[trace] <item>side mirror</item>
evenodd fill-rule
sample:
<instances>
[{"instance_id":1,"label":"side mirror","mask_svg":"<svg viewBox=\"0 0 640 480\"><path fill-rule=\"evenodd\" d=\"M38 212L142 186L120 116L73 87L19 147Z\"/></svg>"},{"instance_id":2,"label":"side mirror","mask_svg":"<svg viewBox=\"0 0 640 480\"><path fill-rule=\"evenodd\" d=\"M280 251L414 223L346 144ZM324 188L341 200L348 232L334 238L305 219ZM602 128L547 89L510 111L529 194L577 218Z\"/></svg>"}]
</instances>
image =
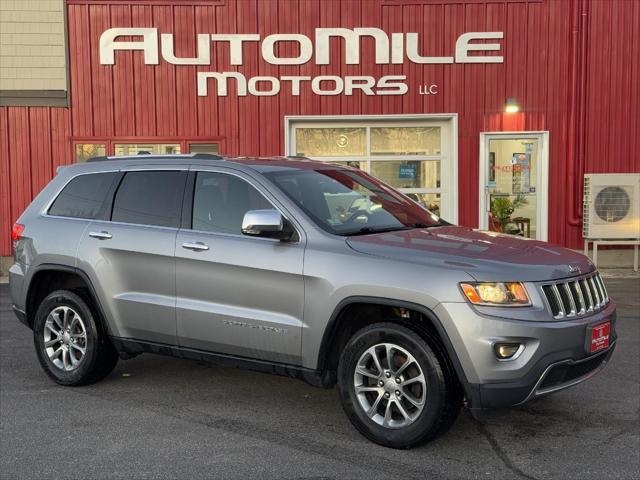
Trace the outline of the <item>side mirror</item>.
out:
<instances>
[{"instance_id":1,"label":"side mirror","mask_svg":"<svg viewBox=\"0 0 640 480\"><path fill-rule=\"evenodd\" d=\"M284 241L290 240L294 234L294 230L286 219L276 209L265 209L263 210L251 210L246 212L243 219L241 231L244 235L277 239Z\"/></svg>"}]
</instances>

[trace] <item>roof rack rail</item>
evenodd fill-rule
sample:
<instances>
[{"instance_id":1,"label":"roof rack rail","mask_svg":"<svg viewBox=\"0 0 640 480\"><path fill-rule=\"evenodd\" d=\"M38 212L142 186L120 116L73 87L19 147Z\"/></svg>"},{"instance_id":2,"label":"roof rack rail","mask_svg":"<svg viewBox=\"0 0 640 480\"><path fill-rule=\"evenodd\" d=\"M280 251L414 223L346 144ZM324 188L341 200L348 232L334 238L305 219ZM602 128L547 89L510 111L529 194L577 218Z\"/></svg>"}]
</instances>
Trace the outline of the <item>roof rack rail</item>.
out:
<instances>
[{"instance_id":1,"label":"roof rack rail","mask_svg":"<svg viewBox=\"0 0 640 480\"><path fill-rule=\"evenodd\" d=\"M223 160L224 158L218 155L206 153L197 153L193 154L178 154L175 156L190 157L195 159L218 160ZM113 160L117 160L119 157L110 156L98 156L90 158L85 162L95 162ZM143 151L134 156L147 157L164 157L169 155L164 154L160 154L156 155L151 153L147 151ZM125 156L124 158L128 157L130 160L133 156Z\"/></svg>"},{"instance_id":2,"label":"roof rack rail","mask_svg":"<svg viewBox=\"0 0 640 480\"><path fill-rule=\"evenodd\" d=\"M200 159L219 160L223 160L223 157L220 156L215 154L205 153L196 153L192 155L192 158Z\"/></svg>"}]
</instances>

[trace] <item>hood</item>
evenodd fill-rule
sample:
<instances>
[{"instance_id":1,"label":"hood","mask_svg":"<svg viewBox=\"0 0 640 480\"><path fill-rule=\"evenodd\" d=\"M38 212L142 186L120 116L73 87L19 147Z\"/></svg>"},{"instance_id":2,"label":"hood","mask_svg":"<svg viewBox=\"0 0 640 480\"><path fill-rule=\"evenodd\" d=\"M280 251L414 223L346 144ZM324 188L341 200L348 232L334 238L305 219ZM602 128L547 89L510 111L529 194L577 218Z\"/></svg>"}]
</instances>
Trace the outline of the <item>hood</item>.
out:
<instances>
[{"instance_id":1,"label":"hood","mask_svg":"<svg viewBox=\"0 0 640 480\"><path fill-rule=\"evenodd\" d=\"M457 226L444 226L425 229L416 229L348 237L347 242L352 249L362 253L436 267L464 270L478 281L544 281L558 279L587 273L595 269L587 257L567 249L544 242L491 232L485 232Z\"/></svg>"}]
</instances>

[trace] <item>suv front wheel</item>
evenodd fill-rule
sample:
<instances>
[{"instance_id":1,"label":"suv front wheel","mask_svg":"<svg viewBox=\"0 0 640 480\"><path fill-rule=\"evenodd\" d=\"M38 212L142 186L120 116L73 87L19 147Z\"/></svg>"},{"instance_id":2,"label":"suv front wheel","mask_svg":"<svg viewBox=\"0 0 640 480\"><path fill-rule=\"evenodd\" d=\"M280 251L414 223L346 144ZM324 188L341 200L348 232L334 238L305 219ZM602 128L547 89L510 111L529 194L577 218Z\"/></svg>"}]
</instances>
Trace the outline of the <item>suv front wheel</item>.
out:
<instances>
[{"instance_id":1,"label":"suv front wheel","mask_svg":"<svg viewBox=\"0 0 640 480\"><path fill-rule=\"evenodd\" d=\"M48 295L41 303L36 313L33 331L35 348L41 365L45 371L53 380L62 385L72 386L90 384L103 378L112 371L118 360L118 354L97 322L90 300L68 290L58 290Z\"/></svg>"},{"instance_id":2,"label":"suv front wheel","mask_svg":"<svg viewBox=\"0 0 640 480\"><path fill-rule=\"evenodd\" d=\"M460 410L462 402L462 392L452 369L447 362L439 342L425 331L418 332L396 323L381 323L368 326L355 333L348 342L341 356L338 369L338 387L343 407L353 425L367 438L382 445L395 448L408 448L429 440L444 432L452 425Z\"/></svg>"}]
</instances>

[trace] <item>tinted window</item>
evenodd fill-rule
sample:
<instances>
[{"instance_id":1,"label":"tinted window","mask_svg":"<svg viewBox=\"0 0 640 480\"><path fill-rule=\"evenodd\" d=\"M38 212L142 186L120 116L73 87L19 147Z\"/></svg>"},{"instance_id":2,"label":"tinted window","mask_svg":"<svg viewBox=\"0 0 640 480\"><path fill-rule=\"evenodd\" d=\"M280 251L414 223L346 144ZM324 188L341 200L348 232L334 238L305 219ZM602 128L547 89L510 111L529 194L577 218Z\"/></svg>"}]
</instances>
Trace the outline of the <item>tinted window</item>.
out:
<instances>
[{"instance_id":1,"label":"tinted window","mask_svg":"<svg viewBox=\"0 0 640 480\"><path fill-rule=\"evenodd\" d=\"M77 176L68 183L53 203L48 211L49 215L93 219L97 218L110 187L118 172L90 174Z\"/></svg>"},{"instance_id":2,"label":"tinted window","mask_svg":"<svg viewBox=\"0 0 640 480\"><path fill-rule=\"evenodd\" d=\"M185 174L177 171L148 171L144 172L130 172L125 175L116 193L113 207L112 220L120 222L171 227L178 227L180 216Z\"/></svg>"},{"instance_id":3,"label":"tinted window","mask_svg":"<svg viewBox=\"0 0 640 480\"><path fill-rule=\"evenodd\" d=\"M265 197L246 181L232 175L209 172L199 172L196 177L193 208L192 229L197 230L225 233L241 234L241 226L244 215L248 210L265 209L273 209L272 205Z\"/></svg>"}]
</instances>

